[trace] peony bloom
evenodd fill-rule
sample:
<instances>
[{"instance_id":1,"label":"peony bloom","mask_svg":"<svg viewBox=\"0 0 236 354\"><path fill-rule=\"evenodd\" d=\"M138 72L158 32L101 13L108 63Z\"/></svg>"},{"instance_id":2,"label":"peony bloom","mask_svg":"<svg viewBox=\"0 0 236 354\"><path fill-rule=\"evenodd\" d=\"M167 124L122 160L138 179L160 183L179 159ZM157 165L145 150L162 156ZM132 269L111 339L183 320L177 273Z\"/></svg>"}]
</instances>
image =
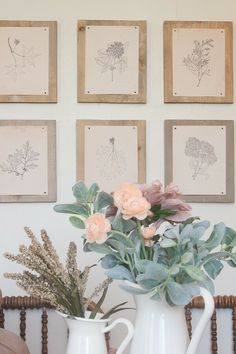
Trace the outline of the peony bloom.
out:
<instances>
[{"instance_id":1,"label":"peony bloom","mask_svg":"<svg viewBox=\"0 0 236 354\"><path fill-rule=\"evenodd\" d=\"M151 204L143 197L140 196L136 197L132 197L128 199L124 204L123 202L123 207L121 211L125 220L131 219L133 217L138 218L136 219L142 220L146 218L149 214L151 206Z\"/></svg>"},{"instance_id":2,"label":"peony bloom","mask_svg":"<svg viewBox=\"0 0 236 354\"><path fill-rule=\"evenodd\" d=\"M133 197L141 197L142 195L142 193L137 185L128 183L124 182L126 183L122 183L114 193L113 195L114 199L114 203L118 208L122 208L124 203L129 199Z\"/></svg>"},{"instance_id":3,"label":"peony bloom","mask_svg":"<svg viewBox=\"0 0 236 354\"><path fill-rule=\"evenodd\" d=\"M143 238L148 240L152 238L155 235L156 231L156 227L152 226L148 226L150 227L142 227L141 229L141 233L143 237Z\"/></svg>"},{"instance_id":4,"label":"peony bloom","mask_svg":"<svg viewBox=\"0 0 236 354\"><path fill-rule=\"evenodd\" d=\"M162 209L170 209L176 212L175 213L174 215L167 216L165 219L169 221L178 222L182 222L187 219L191 215L190 210L191 212L191 206L182 200L180 199L166 199L161 203Z\"/></svg>"},{"instance_id":5,"label":"peony bloom","mask_svg":"<svg viewBox=\"0 0 236 354\"><path fill-rule=\"evenodd\" d=\"M165 191L163 194L163 197L166 199L170 198L174 198L175 199L180 197L181 195L181 194L177 185L172 182L170 184L166 186Z\"/></svg>"},{"instance_id":6,"label":"peony bloom","mask_svg":"<svg viewBox=\"0 0 236 354\"><path fill-rule=\"evenodd\" d=\"M88 217L88 218L85 222L86 229L85 227L86 232L85 234L87 242L91 243L95 242L99 244L104 243L107 239L107 233L111 230L111 226L110 222L106 219L105 215L101 213L95 213Z\"/></svg>"},{"instance_id":7,"label":"peony bloom","mask_svg":"<svg viewBox=\"0 0 236 354\"><path fill-rule=\"evenodd\" d=\"M150 184L143 184L139 185L140 190L142 191L143 197L145 197L147 201L153 205L159 204L163 197L162 186L161 182L158 180L157 180Z\"/></svg>"}]
</instances>

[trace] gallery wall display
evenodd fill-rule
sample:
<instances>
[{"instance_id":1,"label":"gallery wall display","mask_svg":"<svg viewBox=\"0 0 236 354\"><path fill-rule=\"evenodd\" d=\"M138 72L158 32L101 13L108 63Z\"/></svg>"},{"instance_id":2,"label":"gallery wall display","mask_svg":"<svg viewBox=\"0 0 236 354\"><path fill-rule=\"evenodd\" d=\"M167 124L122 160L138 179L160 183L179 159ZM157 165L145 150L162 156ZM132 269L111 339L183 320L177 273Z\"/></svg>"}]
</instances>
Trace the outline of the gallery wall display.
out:
<instances>
[{"instance_id":1,"label":"gallery wall display","mask_svg":"<svg viewBox=\"0 0 236 354\"><path fill-rule=\"evenodd\" d=\"M120 184L125 181L136 183L144 183L146 178L146 122L142 120L77 120L77 180L84 180L88 186L95 182L103 189L108 192L113 191Z\"/></svg>"},{"instance_id":2,"label":"gallery wall display","mask_svg":"<svg viewBox=\"0 0 236 354\"><path fill-rule=\"evenodd\" d=\"M142 103L146 103L146 21L108 20L78 20L78 102Z\"/></svg>"},{"instance_id":3,"label":"gallery wall display","mask_svg":"<svg viewBox=\"0 0 236 354\"><path fill-rule=\"evenodd\" d=\"M191 202L234 202L234 121L224 120L165 120L165 183L167 184L173 181L178 185L186 201Z\"/></svg>"},{"instance_id":4,"label":"gallery wall display","mask_svg":"<svg viewBox=\"0 0 236 354\"><path fill-rule=\"evenodd\" d=\"M164 28L164 94L166 103L177 102L222 103L233 103L233 26L232 22L182 21L164 21Z\"/></svg>"},{"instance_id":5,"label":"gallery wall display","mask_svg":"<svg viewBox=\"0 0 236 354\"><path fill-rule=\"evenodd\" d=\"M57 102L57 23L54 21L10 21L2 20L0 23L0 46L1 50L0 63L0 102L7 102L11 103L18 102Z\"/></svg>"},{"instance_id":6,"label":"gallery wall display","mask_svg":"<svg viewBox=\"0 0 236 354\"><path fill-rule=\"evenodd\" d=\"M0 120L0 202L51 202L56 201L57 188L56 177L56 121L50 120Z\"/></svg>"}]
</instances>

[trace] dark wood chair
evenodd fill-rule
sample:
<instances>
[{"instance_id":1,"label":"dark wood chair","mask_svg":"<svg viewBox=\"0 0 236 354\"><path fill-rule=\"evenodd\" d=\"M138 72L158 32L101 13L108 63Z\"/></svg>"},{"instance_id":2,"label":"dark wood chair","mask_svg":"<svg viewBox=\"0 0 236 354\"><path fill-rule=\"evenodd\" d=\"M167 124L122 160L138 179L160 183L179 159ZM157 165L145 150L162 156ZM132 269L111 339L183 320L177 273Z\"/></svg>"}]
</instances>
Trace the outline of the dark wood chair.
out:
<instances>
[{"instance_id":1,"label":"dark wood chair","mask_svg":"<svg viewBox=\"0 0 236 354\"><path fill-rule=\"evenodd\" d=\"M214 298L215 306L215 310L211 319L210 328L211 354L220 354L219 350L218 335L218 330L220 318L219 311L223 309L228 309L231 314L230 316L232 321L231 330L232 343L231 347L232 349L231 353L227 351L223 352L229 354L236 354L236 296L216 296ZM196 297L185 309L185 313L188 330L191 339L192 333L192 314L193 310L198 309L204 309L204 303L202 297Z\"/></svg>"}]
</instances>

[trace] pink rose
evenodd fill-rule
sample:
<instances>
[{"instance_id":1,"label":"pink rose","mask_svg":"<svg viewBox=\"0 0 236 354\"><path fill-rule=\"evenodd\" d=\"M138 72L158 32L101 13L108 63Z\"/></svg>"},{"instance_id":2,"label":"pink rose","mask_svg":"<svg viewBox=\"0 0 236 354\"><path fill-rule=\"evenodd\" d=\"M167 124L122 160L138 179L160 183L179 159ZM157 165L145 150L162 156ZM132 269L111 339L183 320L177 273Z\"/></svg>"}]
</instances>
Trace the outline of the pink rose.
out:
<instances>
[{"instance_id":1,"label":"pink rose","mask_svg":"<svg viewBox=\"0 0 236 354\"><path fill-rule=\"evenodd\" d=\"M142 196L142 192L140 190L137 185L124 182L126 183L122 183L114 193L113 195L114 199L114 203L118 208L122 208L124 203L129 199L132 197L140 197Z\"/></svg>"},{"instance_id":2,"label":"pink rose","mask_svg":"<svg viewBox=\"0 0 236 354\"><path fill-rule=\"evenodd\" d=\"M110 222L106 219L105 215L101 213L95 213L88 217L88 218L85 222L86 238L87 242L91 243L95 242L99 244L104 243L107 239L107 233L111 230L111 226Z\"/></svg>"},{"instance_id":3,"label":"pink rose","mask_svg":"<svg viewBox=\"0 0 236 354\"><path fill-rule=\"evenodd\" d=\"M138 196L140 197L132 197L127 200L123 205L122 211L123 217L126 220L133 218L131 217L136 217L137 219L142 220L146 218L149 214L149 211L151 207L151 204L143 197Z\"/></svg>"},{"instance_id":4,"label":"pink rose","mask_svg":"<svg viewBox=\"0 0 236 354\"><path fill-rule=\"evenodd\" d=\"M143 238L148 240L152 238L155 235L156 231L156 227L152 226L148 226L150 227L142 227L141 229L141 233L143 237Z\"/></svg>"}]
</instances>

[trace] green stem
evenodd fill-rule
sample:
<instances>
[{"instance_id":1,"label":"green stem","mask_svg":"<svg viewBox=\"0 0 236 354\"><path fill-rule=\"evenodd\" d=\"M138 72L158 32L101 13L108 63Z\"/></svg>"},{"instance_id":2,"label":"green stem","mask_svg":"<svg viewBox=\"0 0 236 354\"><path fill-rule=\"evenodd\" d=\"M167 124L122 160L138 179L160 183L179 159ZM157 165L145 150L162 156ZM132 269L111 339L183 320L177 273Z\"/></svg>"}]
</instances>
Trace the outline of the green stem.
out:
<instances>
[{"instance_id":1,"label":"green stem","mask_svg":"<svg viewBox=\"0 0 236 354\"><path fill-rule=\"evenodd\" d=\"M141 222L139 220L137 221L139 236L140 236L141 246L141 250L143 254L144 258L144 259L148 259L145 247L144 240L141 233Z\"/></svg>"}]
</instances>

